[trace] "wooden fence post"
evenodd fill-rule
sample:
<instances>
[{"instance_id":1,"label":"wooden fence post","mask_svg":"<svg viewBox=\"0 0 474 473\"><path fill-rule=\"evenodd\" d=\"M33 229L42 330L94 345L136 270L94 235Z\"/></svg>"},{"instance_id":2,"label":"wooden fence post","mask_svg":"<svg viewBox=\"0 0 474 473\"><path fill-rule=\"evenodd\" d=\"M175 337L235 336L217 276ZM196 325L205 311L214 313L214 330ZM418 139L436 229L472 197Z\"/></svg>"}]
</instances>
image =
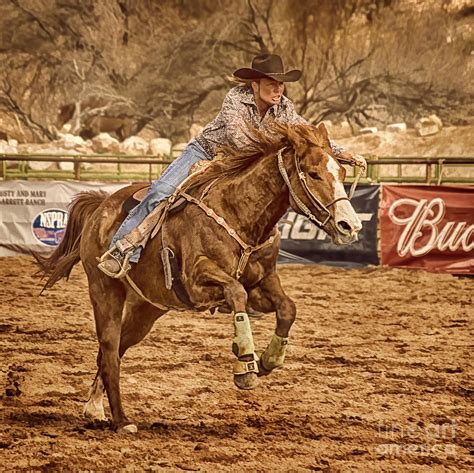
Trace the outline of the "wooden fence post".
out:
<instances>
[{"instance_id":1,"label":"wooden fence post","mask_svg":"<svg viewBox=\"0 0 474 473\"><path fill-rule=\"evenodd\" d=\"M76 158L78 157L74 157L74 179L76 180L80 180L80 174L81 162Z\"/></svg>"}]
</instances>

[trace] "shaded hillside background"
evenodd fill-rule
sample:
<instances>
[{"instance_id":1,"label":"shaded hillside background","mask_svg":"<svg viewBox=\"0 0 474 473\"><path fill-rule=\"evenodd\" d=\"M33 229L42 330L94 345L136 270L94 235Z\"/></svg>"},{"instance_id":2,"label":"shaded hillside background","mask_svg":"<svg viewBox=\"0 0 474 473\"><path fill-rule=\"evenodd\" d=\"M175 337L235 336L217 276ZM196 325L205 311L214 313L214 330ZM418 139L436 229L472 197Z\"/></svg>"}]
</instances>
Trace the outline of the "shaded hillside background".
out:
<instances>
[{"instance_id":1,"label":"shaded hillside background","mask_svg":"<svg viewBox=\"0 0 474 473\"><path fill-rule=\"evenodd\" d=\"M214 117L231 82L229 77L234 69L248 65L257 52L268 51L282 54L288 67L301 67L305 74L300 82L289 86L288 93L303 116L315 122L324 119L349 121L354 131L363 126L405 121L410 125L420 116L435 113L448 125L473 125L474 7L462 0L107 0L0 0L0 132L23 142L44 142L54 139L62 123L58 110L70 103L76 129L95 116L128 118L135 133L146 124L173 141L186 140L191 123L204 124Z\"/></svg>"}]
</instances>

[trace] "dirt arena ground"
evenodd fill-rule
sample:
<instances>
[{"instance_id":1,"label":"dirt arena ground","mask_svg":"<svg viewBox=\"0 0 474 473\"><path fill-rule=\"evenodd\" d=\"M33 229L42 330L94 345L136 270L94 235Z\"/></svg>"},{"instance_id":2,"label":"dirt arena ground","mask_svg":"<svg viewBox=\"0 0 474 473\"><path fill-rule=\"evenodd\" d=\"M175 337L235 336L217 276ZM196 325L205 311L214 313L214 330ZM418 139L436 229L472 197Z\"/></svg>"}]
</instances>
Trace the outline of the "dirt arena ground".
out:
<instances>
[{"instance_id":1,"label":"dirt arena ground","mask_svg":"<svg viewBox=\"0 0 474 473\"><path fill-rule=\"evenodd\" d=\"M255 391L238 391L232 383L231 316L220 314L170 313L158 322L147 339L124 357L122 376L123 399L129 416L138 423L139 431L136 435L116 434L107 427L87 424L80 415L95 372L96 341L85 278L81 268L74 268L70 282L62 282L39 298L40 283L31 277L34 270L29 257L0 258L2 421L0 428L0 463L2 471L22 470L47 471L241 471L256 472L351 471L474 471L474 433L472 425L474 384L472 366L474 280L414 271L378 268L347 270L316 266L281 266L283 284L298 306L298 318L292 332L285 368L264 379ZM257 348L264 349L273 332L274 317L269 315L252 321Z\"/></svg>"}]
</instances>

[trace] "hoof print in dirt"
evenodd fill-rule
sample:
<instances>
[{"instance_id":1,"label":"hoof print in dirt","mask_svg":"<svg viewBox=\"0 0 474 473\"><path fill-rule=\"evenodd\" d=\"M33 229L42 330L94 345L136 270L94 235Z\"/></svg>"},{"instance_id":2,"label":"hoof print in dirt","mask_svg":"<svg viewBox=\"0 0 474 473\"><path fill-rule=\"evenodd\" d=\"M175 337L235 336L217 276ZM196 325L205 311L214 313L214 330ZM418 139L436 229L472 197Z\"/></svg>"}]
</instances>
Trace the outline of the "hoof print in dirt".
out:
<instances>
[{"instance_id":1,"label":"hoof print in dirt","mask_svg":"<svg viewBox=\"0 0 474 473\"><path fill-rule=\"evenodd\" d=\"M169 425L161 422L154 422L151 426L150 428L154 430L165 431L169 430Z\"/></svg>"},{"instance_id":2,"label":"hoof print in dirt","mask_svg":"<svg viewBox=\"0 0 474 473\"><path fill-rule=\"evenodd\" d=\"M20 373L27 371L23 366L15 365L11 365L7 374L7 384L5 390L5 397L17 397L22 394L21 385L24 380L24 375Z\"/></svg>"}]
</instances>

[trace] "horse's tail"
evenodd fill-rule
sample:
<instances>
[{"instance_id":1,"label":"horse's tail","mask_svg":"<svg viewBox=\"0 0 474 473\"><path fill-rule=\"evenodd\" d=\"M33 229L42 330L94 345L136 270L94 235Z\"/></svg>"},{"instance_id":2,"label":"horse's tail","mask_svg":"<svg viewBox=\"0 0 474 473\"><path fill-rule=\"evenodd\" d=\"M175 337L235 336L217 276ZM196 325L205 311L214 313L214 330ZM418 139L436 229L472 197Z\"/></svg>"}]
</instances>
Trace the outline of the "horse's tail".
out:
<instances>
[{"instance_id":1,"label":"horse's tail","mask_svg":"<svg viewBox=\"0 0 474 473\"><path fill-rule=\"evenodd\" d=\"M72 269L80 260L80 245L83 227L86 220L99 206L105 199L108 195L104 192L100 191L91 191L78 193L68 206L69 216L68 221L63 239L54 252L48 256L43 256L37 253L32 253L40 268L37 274L48 278L42 290L49 289L59 280L64 277L68 279Z\"/></svg>"}]
</instances>

